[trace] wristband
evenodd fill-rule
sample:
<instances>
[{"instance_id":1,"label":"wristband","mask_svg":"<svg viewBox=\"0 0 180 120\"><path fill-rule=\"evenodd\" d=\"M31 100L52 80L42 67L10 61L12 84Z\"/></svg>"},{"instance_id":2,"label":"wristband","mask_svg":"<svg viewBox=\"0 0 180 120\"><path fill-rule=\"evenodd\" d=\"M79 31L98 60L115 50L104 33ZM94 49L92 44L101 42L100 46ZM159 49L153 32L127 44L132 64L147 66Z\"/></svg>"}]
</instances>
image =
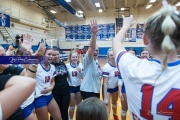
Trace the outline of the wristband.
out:
<instances>
[{"instance_id":1,"label":"wristband","mask_svg":"<svg viewBox=\"0 0 180 120\"><path fill-rule=\"evenodd\" d=\"M36 73L38 71L34 71L28 68L29 71L33 73Z\"/></svg>"}]
</instances>

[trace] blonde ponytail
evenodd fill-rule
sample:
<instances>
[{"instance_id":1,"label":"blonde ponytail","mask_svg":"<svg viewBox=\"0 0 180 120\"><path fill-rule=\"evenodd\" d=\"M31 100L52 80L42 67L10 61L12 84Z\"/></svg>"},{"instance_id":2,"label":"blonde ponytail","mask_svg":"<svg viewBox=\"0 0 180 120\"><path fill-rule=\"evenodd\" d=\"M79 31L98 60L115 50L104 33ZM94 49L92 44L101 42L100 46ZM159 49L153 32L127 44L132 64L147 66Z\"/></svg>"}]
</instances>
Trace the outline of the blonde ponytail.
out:
<instances>
[{"instance_id":1,"label":"blonde ponytail","mask_svg":"<svg viewBox=\"0 0 180 120\"><path fill-rule=\"evenodd\" d=\"M173 6L169 5L168 4L167 8L163 8L162 13L165 17L166 16L162 24L161 28L162 32L166 35L165 36L162 42L161 46L162 50L166 55L161 64L164 71L167 67L167 55L174 51L176 51L176 49L174 43L172 41L170 36L173 34L176 29L176 25L174 21L172 20L171 15L174 13L175 9Z\"/></svg>"}]
</instances>

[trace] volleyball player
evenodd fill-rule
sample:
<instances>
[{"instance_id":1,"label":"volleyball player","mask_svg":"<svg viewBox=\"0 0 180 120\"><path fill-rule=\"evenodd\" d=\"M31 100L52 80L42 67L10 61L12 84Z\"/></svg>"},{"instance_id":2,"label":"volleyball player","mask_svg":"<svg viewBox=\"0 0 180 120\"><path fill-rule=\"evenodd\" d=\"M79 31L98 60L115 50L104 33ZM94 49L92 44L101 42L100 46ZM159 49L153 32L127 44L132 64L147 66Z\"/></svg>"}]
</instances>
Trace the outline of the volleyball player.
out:
<instances>
[{"instance_id":1,"label":"volleyball player","mask_svg":"<svg viewBox=\"0 0 180 120\"><path fill-rule=\"evenodd\" d=\"M112 108L114 120L119 120L117 114L117 109L118 93L118 81L121 82L121 86L122 84L122 80L118 78L120 74L115 64L115 61L112 49L109 49L107 53L108 60L108 64L107 62L102 69L103 71L103 78L104 94L104 102L106 105L107 111L110 115L110 106L111 108L110 101L110 97L112 97Z\"/></svg>"},{"instance_id":2,"label":"volleyball player","mask_svg":"<svg viewBox=\"0 0 180 120\"><path fill-rule=\"evenodd\" d=\"M49 112L54 120L61 120L61 117L59 108L56 102L53 97L52 92L51 92L54 86L55 82L54 83L54 78L56 74L56 71L54 65L50 64L52 63L54 51L50 48L46 48L46 49L43 61L39 64L38 65L38 66L35 79L36 79L37 83L35 93L35 101L34 99L35 110L38 120L48 120L48 112Z\"/></svg>"},{"instance_id":3,"label":"volleyball player","mask_svg":"<svg viewBox=\"0 0 180 120\"><path fill-rule=\"evenodd\" d=\"M69 112L70 120L73 120L74 112L75 109L75 105L78 105L82 100L82 98L80 92L80 88L82 76L82 63L79 63L79 56L77 52L75 51L71 51L69 57L70 63L66 64L66 65L68 72L68 81L70 89L70 103Z\"/></svg>"},{"instance_id":4,"label":"volleyball player","mask_svg":"<svg viewBox=\"0 0 180 120\"><path fill-rule=\"evenodd\" d=\"M149 51L145 48L143 48L140 53L140 57L141 59L145 59L149 60L150 59L150 55Z\"/></svg>"},{"instance_id":5,"label":"volleyball player","mask_svg":"<svg viewBox=\"0 0 180 120\"><path fill-rule=\"evenodd\" d=\"M150 61L137 58L133 55L126 52L122 42L126 33L130 27L133 23L133 16L127 17L128 18L123 17L123 26L120 32L118 33L113 41L113 50L116 57L116 61L117 65L120 70L126 89L128 103L131 119L135 119L146 120L144 119L153 120L166 120L171 119L178 120L180 117L180 107L179 103L180 99L180 82L179 78L180 66L180 61L177 55L177 52L180 48L180 33L179 35L180 27L180 12L176 10L175 6L168 5L166 1L163 2L166 2L165 6L151 16L146 23L143 39L145 46L146 44L147 49L152 55L154 59Z\"/></svg>"}]
</instances>

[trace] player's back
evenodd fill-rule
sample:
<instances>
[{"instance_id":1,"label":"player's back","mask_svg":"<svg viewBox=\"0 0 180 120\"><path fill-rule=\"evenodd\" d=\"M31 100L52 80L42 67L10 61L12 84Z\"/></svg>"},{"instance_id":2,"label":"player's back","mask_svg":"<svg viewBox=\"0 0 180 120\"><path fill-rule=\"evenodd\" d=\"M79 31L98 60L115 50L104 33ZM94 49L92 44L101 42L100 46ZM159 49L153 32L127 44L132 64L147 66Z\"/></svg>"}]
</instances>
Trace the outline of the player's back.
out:
<instances>
[{"instance_id":1,"label":"player's back","mask_svg":"<svg viewBox=\"0 0 180 120\"><path fill-rule=\"evenodd\" d=\"M160 62L156 60L153 61L141 60L137 58L132 58L135 60L124 63L128 63L124 65L120 69L121 74L126 88L126 92L128 100L128 105L131 117L131 119L136 120L146 120L144 119L153 120L168 120L170 119L175 120L179 120L180 118L180 74L179 76L180 70L180 60L172 63L169 63L167 69L163 71ZM122 62L131 56L127 55L123 56L120 60L120 62Z\"/></svg>"}]
</instances>

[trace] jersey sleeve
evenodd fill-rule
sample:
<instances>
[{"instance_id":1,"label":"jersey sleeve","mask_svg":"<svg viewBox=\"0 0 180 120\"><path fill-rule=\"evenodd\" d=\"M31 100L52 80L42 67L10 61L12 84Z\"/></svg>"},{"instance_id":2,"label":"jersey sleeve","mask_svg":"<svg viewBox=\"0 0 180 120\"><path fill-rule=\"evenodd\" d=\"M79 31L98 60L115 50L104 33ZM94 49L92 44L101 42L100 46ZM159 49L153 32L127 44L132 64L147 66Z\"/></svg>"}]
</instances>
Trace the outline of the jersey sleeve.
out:
<instances>
[{"instance_id":1,"label":"jersey sleeve","mask_svg":"<svg viewBox=\"0 0 180 120\"><path fill-rule=\"evenodd\" d=\"M53 73L52 77L55 77L57 75L56 70L54 65L52 65L52 73Z\"/></svg>"},{"instance_id":2,"label":"jersey sleeve","mask_svg":"<svg viewBox=\"0 0 180 120\"><path fill-rule=\"evenodd\" d=\"M121 51L120 51L117 55L115 59L116 61L116 65L119 70L121 74L121 76L124 82L130 78L128 77L133 77L135 75L134 72L135 70L136 72L139 67L140 59L138 58L134 55L125 51L125 50Z\"/></svg>"},{"instance_id":3,"label":"jersey sleeve","mask_svg":"<svg viewBox=\"0 0 180 120\"><path fill-rule=\"evenodd\" d=\"M102 73L103 77L109 77L109 73L110 74L106 63L105 65L102 69Z\"/></svg>"},{"instance_id":4,"label":"jersey sleeve","mask_svg":"<svg viewBox=\"0 0 180 120\"><path fill-rule=\"evenodd\" d=\"M121 85L121 87L123 83L121 75L119 75L118 78L118 85Z\"/></svg>"}]
</instances>

